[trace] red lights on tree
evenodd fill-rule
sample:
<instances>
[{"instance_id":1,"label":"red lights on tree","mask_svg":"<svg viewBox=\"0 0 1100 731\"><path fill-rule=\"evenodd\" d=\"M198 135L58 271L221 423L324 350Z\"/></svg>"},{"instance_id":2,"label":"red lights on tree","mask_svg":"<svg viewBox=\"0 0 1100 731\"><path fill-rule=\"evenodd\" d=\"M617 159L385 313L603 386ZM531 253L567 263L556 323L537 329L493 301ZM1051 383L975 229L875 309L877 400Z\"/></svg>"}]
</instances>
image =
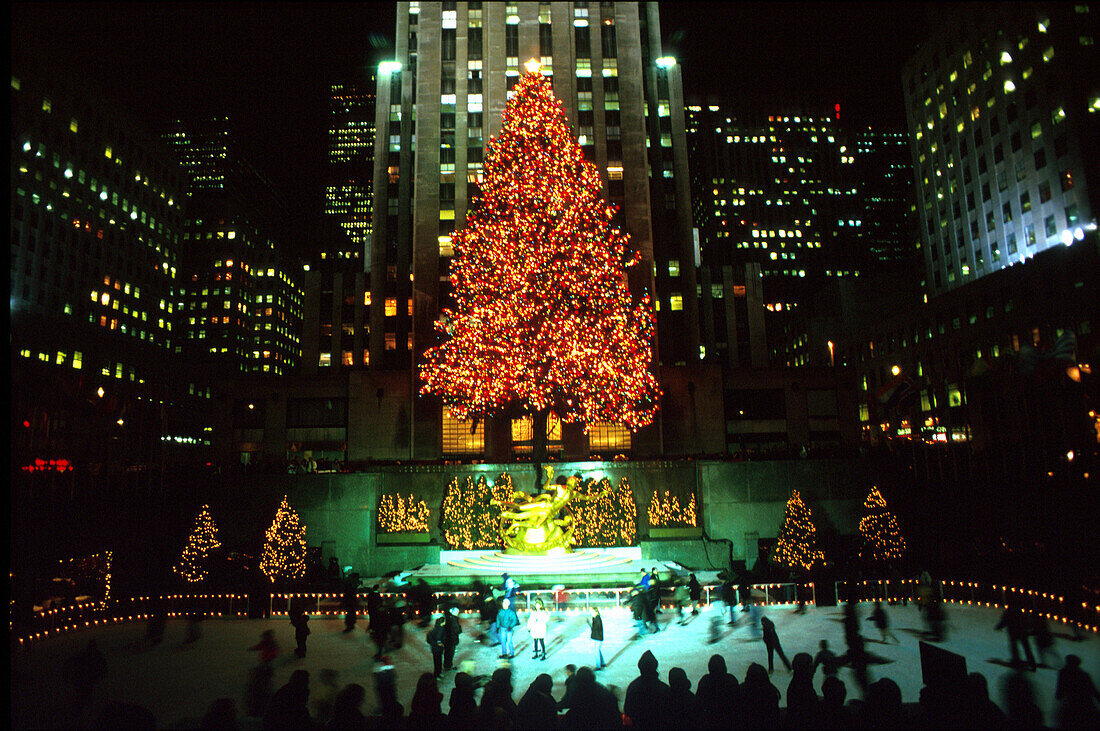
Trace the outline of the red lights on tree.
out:
<instances>
[{"instance_id":1,"label":"red lights on tree","mask_svg":"<svg viewBox=\"0 0 1100 731\"><path fill-rule=\"evenodd\" d=\"M586 159L571 132L561 103L554 97L548 80L536 70L521 77L505 110L501 132L489 141L485 161L485 177L464 228L451 235L455 253L451 271L455 308L445 309L436 325L444 341L426 352L420 370L424 393L438 394L458 418L478 418L505 413L535 414L537 440L540 420L551 411L565 422L617 422L634 429L650 424L657 410L659 389L651 370L654 318L648 295L634 303L628 290L625 269L641 259L627 253L627 236L612 225L613 212L601 196L598 169Z\"/></svg>"}]
</instances>

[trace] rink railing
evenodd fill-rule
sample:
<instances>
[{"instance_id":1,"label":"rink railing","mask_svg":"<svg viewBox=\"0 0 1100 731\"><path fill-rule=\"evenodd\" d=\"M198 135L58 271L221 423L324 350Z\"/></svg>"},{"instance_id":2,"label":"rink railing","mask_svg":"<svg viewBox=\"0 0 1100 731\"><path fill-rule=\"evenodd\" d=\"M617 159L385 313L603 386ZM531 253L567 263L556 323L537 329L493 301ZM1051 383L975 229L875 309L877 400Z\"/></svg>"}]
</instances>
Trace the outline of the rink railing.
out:
<instances>
[{"instance_id":1,"label":"rink railing","mask_svg":"<svg viewBox=\"0 0 1100 731\"><path fill-rule=\"evenodd\" d=\"M20 633L10 624L12 640L20 646L65 632L114 624L148 620L158 608L168 618L216 618L287 617L293 608L319 618L342 618L345 614L342 593L275 593L256 598L237 593L165 595L161 597L144 596L88 602L33 613L27 628ZM1055 621L1096 633L1100 624L1100 606L1073 601L1061 595L1015 587L974 582L945 581L940 584L939 598L947 604L1002 609L1011 604ZM602 611L629 610L630 587L533 590L521 590L516 597L516 610L526 612L536 599L542 599L547 609L561 613L585 613L598 606ZM872 601L877 599L895 602L918 599L918 584L915 580L881 581L836 582L834 588L836 600ZM818 602L815 584L771 583L749 585L752 605L793 605L800 598L809 605ZM433 592L434 606L457 604L465 612L475 611L475 592ZM721 601L720 585L703 585L700 603L705 606ZM661 597L663 608L675 608L671 588L664 588ZM388 602L406 598L406 594L392 591L380 594ZM365 592L359 592L359 616L365 619ZM416 605L409 604L406 615L412 618Z\"/></svg>"}]
</instances>

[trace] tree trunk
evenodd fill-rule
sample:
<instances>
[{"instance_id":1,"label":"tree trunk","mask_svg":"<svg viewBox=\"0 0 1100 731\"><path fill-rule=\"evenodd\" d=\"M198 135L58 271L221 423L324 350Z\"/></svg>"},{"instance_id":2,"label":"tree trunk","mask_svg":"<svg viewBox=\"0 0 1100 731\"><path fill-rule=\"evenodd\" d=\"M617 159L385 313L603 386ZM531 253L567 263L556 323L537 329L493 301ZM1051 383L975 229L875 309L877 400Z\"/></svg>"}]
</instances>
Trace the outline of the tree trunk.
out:
<instances>
[{"instance_id":1,"label":"tree trunk","mask_svg":"<svg viewBox=\"0 0 1100 731\"><path fill-rule=\"evenodd\" d=\"M548 420L549 408L545 408L533 414L533 444L532 461L534 473L534 489L536 493L541 489L543 477L543 464L547 457L546 433Z\"/></svg>"}]
</instances>

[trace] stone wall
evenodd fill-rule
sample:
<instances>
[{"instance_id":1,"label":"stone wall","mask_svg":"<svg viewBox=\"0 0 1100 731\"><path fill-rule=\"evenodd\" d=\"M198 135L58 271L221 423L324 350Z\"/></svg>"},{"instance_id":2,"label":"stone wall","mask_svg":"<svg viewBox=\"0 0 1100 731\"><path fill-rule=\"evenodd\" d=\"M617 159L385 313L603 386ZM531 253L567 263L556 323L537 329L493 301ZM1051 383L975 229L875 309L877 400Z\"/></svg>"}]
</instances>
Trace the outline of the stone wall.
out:
<instances>
[{"instance_id":1,"label":"stone wall","mask_svg":"<svg viewBox=\"0 0 1100 731\"><path fill-rule=\"evenodd\" d=\"M733 541L733 560L755 561L757 539L774 538L783 521L785 503L792 489L798 489L813 511L817 528L824 533L848 535L856 533L862 501L874 480L874 463L864 460L806 460L746 462L691 461L655 462L579 462L554 464L558 475L580 472L587 477L607 476L614 485L625 475L634 489L639 514L638 532L645 558L667 558L697 568L719 568L728 558L728 549L720 543L705 544L701 538L650 539L646 510L656 489L686 497L695 491L702 525L708 537ZM387 466L368 473L256 476L255 484L235 485L249 495L239 509L226 500L227 534L262 535L281 496L285 493L307 527L307 541L368 576L439 560L439 511L447 484L453 479L485 477L491 485L503 471L510 473L516 486L529 491L534 483L531 464L488 464L478 465ZM378 502L382 494L412 494L430 505L432 538L431 544L375 546Z\"/></svg>"}]
</instances>

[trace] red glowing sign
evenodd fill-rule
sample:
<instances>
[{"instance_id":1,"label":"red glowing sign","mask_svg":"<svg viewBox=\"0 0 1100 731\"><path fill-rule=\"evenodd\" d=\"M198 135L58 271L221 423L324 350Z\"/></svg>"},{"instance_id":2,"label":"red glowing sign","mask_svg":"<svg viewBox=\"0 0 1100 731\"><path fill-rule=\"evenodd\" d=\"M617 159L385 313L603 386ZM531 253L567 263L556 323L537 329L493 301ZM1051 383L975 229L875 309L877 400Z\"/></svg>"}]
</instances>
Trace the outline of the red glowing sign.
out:
<instances>
[{"instance_id":1,"label":"red glowing sign","mask_svg":"<svg viewBox=\"0 0 1100 731\"><path fill-rule=\"evenodd\" d=\"M32 472L54 471L59 472L73 471L75 468L66 458L45 460L37 457L32 464L25 465L21 467L21 471Z\"/></svg>"}]
</instances>

